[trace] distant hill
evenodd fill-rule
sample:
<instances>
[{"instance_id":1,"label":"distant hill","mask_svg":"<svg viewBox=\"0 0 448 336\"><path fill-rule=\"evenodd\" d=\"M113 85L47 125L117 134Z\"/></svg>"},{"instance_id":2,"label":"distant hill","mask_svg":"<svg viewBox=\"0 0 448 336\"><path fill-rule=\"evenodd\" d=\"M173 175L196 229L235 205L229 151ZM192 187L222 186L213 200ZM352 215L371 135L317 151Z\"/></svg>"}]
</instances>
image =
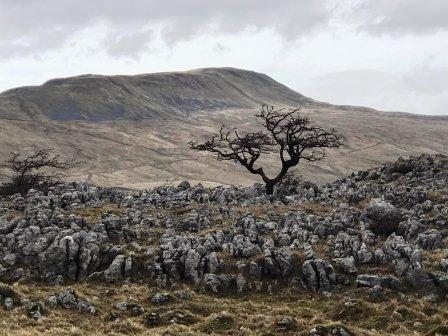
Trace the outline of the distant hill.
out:
<instances>
[{"instance_id":1,"label":"distant hill","mask_svg":"<svg viewBox=\"0 0 448 336\"><path fill-rule=\"evenodd\" d=\"M5 159L11 151L30 151L37 148L51 148L65 157L75 156L85 162L73 172L66 179L87 180L100 185L141 188L157 184L175 182L185 179L210 184L248 184L258 181L257 177L246 173L244 169L229 162L216 161L212 156L191 152L186 143L192 139L205 139L222 124L243 128L254 128L258 124L253 116L262 103L289 108L300 108L320 125L338 128L348 139L346 148L330 153L325 161L298 167L298 173L307 179L324 182L346 175L352 171L368 168L401 156L423 153L448 152L448 117L422 116L403 113L381 112L362 107L340 106L319 102L295 92L264 74L231 68L208 68L183 72L160 73L131 76L114 76L86 75L62 79L53 79L40 86L11 89L0 94L0 161ZM272 156L263 161L268 170L274 171L279 158Z\"/></svg>"},{"instance_id":2,"label":"distant hill","mask_svg":"<svg viewBox=\"0 0 448 336\"><path fill-rule=\"evenodd\" d=\"M78 120L98 122L122 119L129 120L136 120L157 118L184 117L195 111L252 108L262 103L278 104L291 106L309 104L313 101L277 82L265 74L230 68L208 68L184 72L160 73L131 76L115 76L85 75L68 78L51 80L40 86L16 88L0 94L0 117L9 118L39 119L46 118L59 121Z\"/></svg>"}]
</instances>

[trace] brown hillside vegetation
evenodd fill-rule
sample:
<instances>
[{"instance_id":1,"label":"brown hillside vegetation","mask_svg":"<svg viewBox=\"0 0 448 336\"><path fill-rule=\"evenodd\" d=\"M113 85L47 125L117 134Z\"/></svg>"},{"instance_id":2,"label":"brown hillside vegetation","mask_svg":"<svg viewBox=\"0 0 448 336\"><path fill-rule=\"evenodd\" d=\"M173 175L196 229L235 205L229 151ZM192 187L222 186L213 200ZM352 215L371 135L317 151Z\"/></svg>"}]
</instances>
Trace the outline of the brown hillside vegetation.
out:
<instances>
[{"instance_id":1,"label":"brown hillside vegetation","mask_svg":"<svg viewBox=\"0 0 448 336\"><path fill-rule=\"evenodd\" d=\"M12 89L0 94L0 159L5 159L13 149L23 151L49 147L70 158L73 154L86 163L72 172L68 179L87 180L96 184L140 188L187 179L212 185L221 184L236 184L247 185L257 181L256 177L250 176L241 168L229 163L216 162L209 156L189 151L187 143L190 139L204 140L222 124L244 128L256 128L254 115L262 102L280 107L300 107L313 120L326 127L335 127L348 138L347 147L336 153L330 153L325 161L299 168L299 173L306 178L322 182L330 181L354 170L368 168L397 157L426 152L445 152L448 145L448 117L419 116L401 113L386 113L359 107L337 106L317 102L293 91L263 74L230 68L216 68L177 73L164 73L134 76L103 76L89 75L50 81L41 86ZM266 159L270 165L275 165L275 157Z\"/></svg>"},{"instance_id":2,"label":"brown hillside vegetation","mask_svg":"<svg viewBox=\"0 0 448 336\"><path fill-rule=\"evenodd\" d=\"M179 291L174 290L167 292L172 299L162 306L152 304L149 299L152 293L152 288L142 285L97 285L78 284L73 286L79 297L88 297L98 310L94 317L68 309L50 310L44 319L37 321L29 318L23 308L18 309L12 314L0 308L0 336L19 336L44 335L49 336L114 335L238 335L246 336L263 335L305 335L317 325L326 328L340 326L351 335L381 336L386 335L447 335L448 329L444 324L448 316L446 305L433 305L421 298L391 294L380 302L366 299L366 291L360 290L351 293L333 294L331 298L285 289L282 293L268 294L255 294L248 297L218 297L190 291L192 297L185 301L176 297ZM14 289L36 300L42 300L65 288L57 286L29 285L21 284L14 286ZM113 308L116 304L125 300L139 302L145 311L142 315L138 316ZM148 319L153 313L160 317L155 326L148 324ZM185 287L181 291L189 290Z\"/></svg>"}]
</instances>

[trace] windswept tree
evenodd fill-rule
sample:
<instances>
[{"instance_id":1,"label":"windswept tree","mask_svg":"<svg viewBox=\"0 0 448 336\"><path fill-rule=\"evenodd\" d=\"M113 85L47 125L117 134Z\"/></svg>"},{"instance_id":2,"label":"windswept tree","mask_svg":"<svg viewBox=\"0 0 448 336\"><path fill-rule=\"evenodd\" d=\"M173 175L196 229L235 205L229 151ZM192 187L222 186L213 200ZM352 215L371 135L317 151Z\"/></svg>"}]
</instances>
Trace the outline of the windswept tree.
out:
<instances>
[{"instance_id":1,"label":"windswept tree","mask_svg":"<svg viewBox=\"0 0 448 336\"><path fill-rule=\"evenodd\" d=\"M191 150L215 153L218 160L229 160L240 164L253 174L260 175L265 185L267 195L273 194L275 185L285 176L289 169L299 164L302 160L312 162L322 160L325 155L325 149L332 148L338 148L343 145L344 139L335 129L325 129L317 126L306 116L302 115L300 109L286 111L282 109L276 110L273 106L262 105L260 113L254 116L260 119L265 130L254 132L242 132L235 130L230 130L223 126L211 139L203 143L192 141L189 143ZM257 162L262 154L278 153L281 165L279 170L275 176L269 177L263 167L258 166Z\"/></svg>"},{"instance_id":2,"label":"windswept tree","mask_svg":"<svg viewBox=\"0 0 448 336\"><path fill-rule=\"evenodd\" d=\"M50 149L41 149L27 156L13 151L10 156L4 163L0 164L0 167L10 171L11 175L11 179L0 186L0 194L5 195L9 195L17 193L25 194L31 189L40 189L47 186L61 176L61 172L75 167L81 163L73 159L67 160L62 160L59 155L51 153Z\"/></svg>"}]
</instances>

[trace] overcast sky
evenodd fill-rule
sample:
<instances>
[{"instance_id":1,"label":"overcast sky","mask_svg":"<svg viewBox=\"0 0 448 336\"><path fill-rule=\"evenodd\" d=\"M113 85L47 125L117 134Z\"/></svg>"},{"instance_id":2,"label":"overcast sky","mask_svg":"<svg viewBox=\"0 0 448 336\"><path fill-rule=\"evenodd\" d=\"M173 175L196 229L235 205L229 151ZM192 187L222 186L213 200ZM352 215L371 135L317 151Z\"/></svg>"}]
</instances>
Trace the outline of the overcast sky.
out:
<instances>
[{"instance_id":1,"label":"overcast sky","mask_svg":"<svg viewBox=\"0 0 448 336\"><path fill-rule=\"evenodd\" d=\"M299 92L315 99L333 103L368 106L383 110L402 111L425 114L448 114L448 0L182 0L0 0L0 91L19 86L40 84L51 78L89 73L112 74L132 74L190 69L214 66L229 66L253 70L265 73Z\"/></svg>"}]
</instances>

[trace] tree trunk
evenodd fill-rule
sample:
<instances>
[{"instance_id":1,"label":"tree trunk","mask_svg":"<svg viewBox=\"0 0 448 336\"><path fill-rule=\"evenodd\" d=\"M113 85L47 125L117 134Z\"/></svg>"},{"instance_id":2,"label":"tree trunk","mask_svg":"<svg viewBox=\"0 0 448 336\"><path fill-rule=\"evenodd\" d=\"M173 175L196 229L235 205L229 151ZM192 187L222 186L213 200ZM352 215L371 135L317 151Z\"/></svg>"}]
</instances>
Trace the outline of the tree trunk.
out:
<instances>
[{"instance_id":1,"label":"tree trunk","mask_svg":"<svg viewBox=\"0 0 448 336\"><path fill-rule=\"evenodd\" d=\"M265 185L266 193L267 195L271 195L273 194L275 185L285 176L290 166L283 164L282 168L278 175L275 178L271 179L264 179L265 181Z\"/></svg>"},{"instance_id":2,"label":"tree trunk","mask_svg":"<svg viewBox=\"0 0 448 336\"><path fill-rule=\"evenodd\" d=\"M269 182L265 184L266 194L268 195L272 195L274 190L275 183Z\"/></svg>"}]
</instances>

